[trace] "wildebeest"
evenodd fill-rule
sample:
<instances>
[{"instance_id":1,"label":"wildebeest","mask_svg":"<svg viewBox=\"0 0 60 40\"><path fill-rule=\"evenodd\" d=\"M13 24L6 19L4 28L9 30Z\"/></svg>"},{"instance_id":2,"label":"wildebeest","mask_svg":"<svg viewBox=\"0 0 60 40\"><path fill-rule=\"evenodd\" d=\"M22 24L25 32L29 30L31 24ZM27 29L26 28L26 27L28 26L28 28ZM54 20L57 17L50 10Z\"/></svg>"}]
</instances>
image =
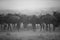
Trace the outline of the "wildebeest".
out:
<instances>
[{"instance_id":1,"label":"wildebeest","mask_svg":"<svg viewBox=\"0 0 60 40\"><path fill-rule=\"evenodd\" d=\"M7 27L8 31L10 28L10 30L16 28L17 28L18 31L20 29L21 17L20 15L14 14L8 14L4 15L0 15L0 23L2 26L1 25L1 29L3 25L5 30L5 27L6 29L5 24L8 24L8 29Z\"/></svg>"},{"instance_id":2,"label":"wildebeest","mask_svg":"<svg viewBox=\"0 0 60 40\"><path fill-rule=\"evenodd\" d=\"M10 23L14 25L13 27L12 25L13 30L14 28L18 28L17 29L19 32L21 21L21 16L19 15L14 14L12 15L8 15L10 16L6 15L10 18L7 19L7 22L10 26Z\"/></svg>"},{"instance_id":3,"label":"wildebeest","mask_svg":"<svg viewBox=\"0 0 60 40\"><path fill-rule=\"evenodd\" d=\"M46 23L46 30L50 30L48 31L52 30L49 28L51 28L50 24L53 24L52 29L53 27L53 31L55 27L54 26L56 22L56 18L52 15L48 14L45 15L41 16L42 21L45 23Z\"/></svg>"}]
</instances>

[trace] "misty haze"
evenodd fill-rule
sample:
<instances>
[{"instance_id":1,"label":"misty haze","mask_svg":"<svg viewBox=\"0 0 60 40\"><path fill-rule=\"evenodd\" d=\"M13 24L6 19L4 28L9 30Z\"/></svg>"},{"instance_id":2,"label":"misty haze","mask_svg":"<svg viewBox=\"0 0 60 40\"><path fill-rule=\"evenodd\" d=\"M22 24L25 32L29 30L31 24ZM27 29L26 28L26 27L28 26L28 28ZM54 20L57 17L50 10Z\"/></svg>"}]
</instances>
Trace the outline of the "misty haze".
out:
<instances>
[{"instance_id":1,"label":"misty haze","mask_svg":"<svg viewBox=\"0 0 60 40\"><path fill-rule=\"evenodd\" d=\"M60 0L0 0L0 40L60 40Z\"/></svg>"}]
</instances>

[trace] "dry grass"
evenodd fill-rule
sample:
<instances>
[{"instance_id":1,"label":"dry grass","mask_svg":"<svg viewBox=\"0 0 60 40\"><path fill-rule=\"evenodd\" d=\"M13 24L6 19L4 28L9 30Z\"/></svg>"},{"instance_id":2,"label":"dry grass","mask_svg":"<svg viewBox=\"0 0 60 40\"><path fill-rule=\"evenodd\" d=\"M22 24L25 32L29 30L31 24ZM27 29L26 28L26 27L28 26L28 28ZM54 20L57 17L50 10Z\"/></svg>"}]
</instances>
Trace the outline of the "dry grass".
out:
<instances>
[{"instance_id":1,"label":"dry grass","mask_svg":"<svg viewBox=\"0 0 60 40\"><path fill-rule=\"evenodd\" d=\"M59 32L54 31L56 32L40 32L38 31L34 32L31 30L27 31L23 31L17 32L2 32L0 35L0 40L60 40L60 32L58 31ZM58 29L57 28L57 30L58 30Z\"/></svg>"}]
</instances>

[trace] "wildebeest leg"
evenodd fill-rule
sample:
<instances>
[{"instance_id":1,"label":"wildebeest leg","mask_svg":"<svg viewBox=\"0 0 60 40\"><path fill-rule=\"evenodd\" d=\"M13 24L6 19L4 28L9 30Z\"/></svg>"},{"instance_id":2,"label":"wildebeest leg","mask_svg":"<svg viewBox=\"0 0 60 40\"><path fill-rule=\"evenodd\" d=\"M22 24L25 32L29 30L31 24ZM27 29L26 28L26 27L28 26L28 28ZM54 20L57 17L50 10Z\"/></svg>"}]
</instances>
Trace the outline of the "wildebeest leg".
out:
<instances>
[{"instance_id":1,"label":"wildebeest leg","mask_svg":"<svg viewBox=\"0 0 60 40\"><path fill-rule=\"evenodd\" d=\"M8 28L8 24L6 24L6 32Z\"/></svg>"},{"instance_id":2,"label":"wildebeest leg","mask_svg":"<svg viewBox=\"0 0 60 40\"><path fill-rule=\"evenodd\" d=\"M13 24L9 24L11 25L9 27L12 32L13 30Z\"/></svg>"},{"instance_id":3,"label":"wildebeest leg","mask_svg":"<svg viewBox=\"0 0 60 40\"><path fill-rule=\"evenodd\" d=\"M6 30L7 26L7 24L4 24L4 30Z\"/></svg>"},{"instance_id":4,"label":"wildebeest leg","mask_svg":"<svg viewBox=\"0 0 60 40\"><path fill-rule=\"evenodd\" d=\"M14 27L12 27L14 31L15 27L15 24L11 25Z\"/></svg>"},{"instance_id":5,"label":"wildebeest leg","mask_svg":"<svg viewBox=\"0 0 60 40\"><path fill-rule=\"evenodd\" d=\"M35 29L37 29L36 23L35 25Z\"/></svg>"},{"instance_id":6,"label":"wildebeest leg","mask_svg":"<svg viewBox=\"0 0 60 40\"><path fill-rule=\"evenodd\" d=\"M52 28L53 26L52 31L55 31L55 26L53 24Z\"/></svg>"},{"instance_id":7,"label":"wildebeest leg","mask_svg":"<svg viewBox=\"0 0 60 40\"><path fill-rule=\"evenodd\" d=\"M0 32L1 30L1 23L0 25Z\"/></svg>"},{"instance_id":8,"label":"wildebeest leg","mask_svg":"<svg viewBox=\"0 0 60 40\"><path fill-rule=\"evenodd\" d=\"M41 24L39 27L39 28L41 32Z\"/></svg>"},{"instance_id":9,"label":"wildebeest leg","mask_svg":"<svg viewBox=\"0 0 60 40\"><path fill-rule=\"evenodd\" d=\"M17 24L17 29L19 32L20 26L20 24Z\"/></svg>"},{"instance_id":10,"label":"wildebeest leg","mask_svg":"<svg viewBox=\"0 0 60 40\"><path fill-rule=\"evenodd\" d=\"M47 28L46 31L49 31L50 29L49 24L47 24Z\"/></svg>"},{"instance_id":11,"label":"wildebeest leg","mask_svg":"<svg viewBox=\"0 0 60 40\"><path fill-rule=\"evenodd\" d=\"M9 24L9 31L12 31L12 24Z\"/></svg>"},{"instance_id":12,"label":"wildebeest leg","mask_svg":"<svg viewBox=\"0 0 60 40\"><path fill-rule=\"evenodd\" d=\"M49 31L51 31L51 26L50 23L48 29L49 27Z\"/></svg>"},{"instance_id":13,"label":"wildebeest leg","mask_svg":"<svg viewBox=\"0 0 60 40\"><path fill-rule=\"evenodd\" d=\"M42 23L41 25L41 30L42 32L44 27Z\"/></svg>"},{"instance_id":14,"label":"wildebeest leg","mask_svg":"<svg viewBox=\"0 0 60 40\"><path fill-rule=\"evenodd\" d=\"M27 28L27 23L24 23L24 28Z\"/></svg>"},{"instance_id":15,"label":"wildebeest leg","mask_svg":"<svg viewBox=\"0 0 60 40\"><path fill-rule=\"evenodd\" d=\"M51 31L51 27L49 23L48 26L48 31Z\"/></svg>"},{"instance_id":16,"label":"wildebeest leg","mask_svg":"<svg viewBox=\"0 0 60 40\"><path fill-rule=\"evenodd\" d=\"M46 25L46 31L48 31L48 27L49 27L47 23Z\"/></svg>"},{"instance_id":17,"label":"wildebeest leg","mask_svg":"<svg viewBox=\"0 0 60 40\"><path fill-rule=\"evenodd\" d=\"M40 24L36 24L36 29L39 29L40 28Z\"/></svg>"},{"instance_id":18,"label":"wildebeest leg","mask_svg":"<svg viewBox=\"0 0 60 40\"><path fill-rule=\"evenodd\" d=\"M42 31L42 25L40 23L40 31Z\"/></svg>"},{"instance_id":19,"label":"wildebeest leg","mask_svg":"<svg viewBox=\"0 0 60 40\"><path fill-rule=\"evenodd\" d=\"M13 23L12 28L14 31L15 26Z\"/></svg>"},{"instance_id":20,"label":"wildebeest leg","mask_svg":"<svg viewBox=\"0 0 60 40\"><path fill-rule=\"evenodd\" d=\"M11 25L7 24L6 31L8 31L9 30L9 26Z\"/></svg>"},{"instance_id":21,"label":"wildebeest leg","mask_svg":"<svg viewBox=\"0 0 60 40\"><path fill-rule=\"evenodd\" d=\"M36 24L36 29L40 28L39 27L39 24Z\"/></svg>"},{"instance_id":22,"label":"wildebeest leg","mask_svg":"<svg viewBox=\"0 0 60 40\"><path fill-rule=\"evenodd\" d=\"M20 29L20 23L18 23L17 26L18 32Z\"/></svg>"},{"instance_id":23,"label":"wildebeest leg","mask_svg":"<svg viewBox=\"0 0 60 40\"><path fill-rule=\"evenodd\" d=\"M34 23L33 25L32 23L33 31L36 31L36 27Z\"/></svg>"},{"instance_id":24,"label":"wildebeest leg","mask_svg":"<svg viewBox=\"0 0 60 40\"><path fill-rule=\"evenodd\" d=\"M14 29L16 30L17 26L17 24L16 22Z\"/></svg>"},{"instance_id":25,"label":"wildebeest leg","mask_svg":"<svg viewBox=\"0 0 60 40\"><path fill-rule=\"evenodd\" d=\"M8 24L7 30L8 30L12 29L10 28L10 24Z\"/></svg>"},{"instance_id":26,"label":"wildebeest leg","mask_svg":"<svg viewBox=\"0 0 60 40\"><path fill-rule=\"evenodd\" d=\"M54 29L54 28L53 24L50 24L51 31L55 30Z\"/></svg>"},{"instance_id":27,"label":"wildebeest leg","mask_svg":"<svg viewBox=\"0 0 60 40\"><path fill-rule=\"evenodd\" d=\"M43 23L43 29L42 29L43 31L45 27L45 23Z\"/></svg>"},{"instance_id":28,"label":"wildebeest leg","mask_svg":"<svg viewBox=\"0 0 60 40\"><path fill-rule=\"evenodd\" d=\"M1 30L2 32L2 28L3 28L1 23Z\"/></svg>"},{"instance_id":29,"label":"wildebeest leg","mask_svg":"<svg viewBox=\"0 0 60 40\"><path fill-rule=\"evenodd\" d=\"M4 31L6 27L6 26L5 24L4 27Z\"/></svg>"},{"instance_id":30,"label":"wildebeest leg","mask_svg":"<svg viewBox=\"0 0 60 40\"><path fill-rule=\"evenodd\" d=\"M46 24L44 22L44 31L46 31Z\"/></svg>"},{"instance_id":31,"label":"wildebeest leg","mask_svg":"<svg viewBox=\"0 0 60 40\"><path fill-rule=\"evenodd\" d=\"M1 26L0 28L2 32L2 25L3 24L0 24Z\"/></svg>"},{"instance_id":32,"label":"wildebeest leg","mask_svg":"<svg viewBox=\"0 0 60 40\"><path fill-rule=\"evenodd\" d=\"M55 31L55 26L53 24L53 31Z\"/></svg>"},{"instance_id":33,"label":"wildebeest leg","mask_svg":"<svg viewBox=\"0 0 60 40\"><path fill-rule=\"evenodd\" d=\"M2 23L2 32L4 29L4 25Z\"/></svg>"}]
</instances>

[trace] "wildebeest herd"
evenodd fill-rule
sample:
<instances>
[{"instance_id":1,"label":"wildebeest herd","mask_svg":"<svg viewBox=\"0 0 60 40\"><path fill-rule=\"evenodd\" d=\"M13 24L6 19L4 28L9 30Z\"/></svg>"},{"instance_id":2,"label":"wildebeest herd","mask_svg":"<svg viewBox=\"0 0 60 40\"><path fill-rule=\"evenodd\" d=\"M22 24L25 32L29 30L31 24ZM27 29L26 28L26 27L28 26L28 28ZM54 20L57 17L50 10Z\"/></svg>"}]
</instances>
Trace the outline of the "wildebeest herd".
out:
<instances>
[{"instance_id":1,"label":"wildebeest herd","mask_svg":"<svg viewBox=\"0 0 60 40\"><path fill-rule=\"evenodd\" d=\"M9 31L18 30L18 32L21 28L21 23L23 23L23 27L24 29L28 27L27 25L30 24L32 24L32 30L34 30L34 32L37 28L39 23L40 28L39 26L40 31L44 31L42 30L47 31L55 31L56 26L59 25L60 21L59 23L59 18L60 16L57 15L60 15L60 13L56 12L53 12L53 15L48 14L44 15L38 15L40 16L32 15L30 16L26 15L14 14L9 13L5 15L3 14L0 15L0 31ZM36 25L37 23L37 27Z\"/></svg>"}]
</instances>

